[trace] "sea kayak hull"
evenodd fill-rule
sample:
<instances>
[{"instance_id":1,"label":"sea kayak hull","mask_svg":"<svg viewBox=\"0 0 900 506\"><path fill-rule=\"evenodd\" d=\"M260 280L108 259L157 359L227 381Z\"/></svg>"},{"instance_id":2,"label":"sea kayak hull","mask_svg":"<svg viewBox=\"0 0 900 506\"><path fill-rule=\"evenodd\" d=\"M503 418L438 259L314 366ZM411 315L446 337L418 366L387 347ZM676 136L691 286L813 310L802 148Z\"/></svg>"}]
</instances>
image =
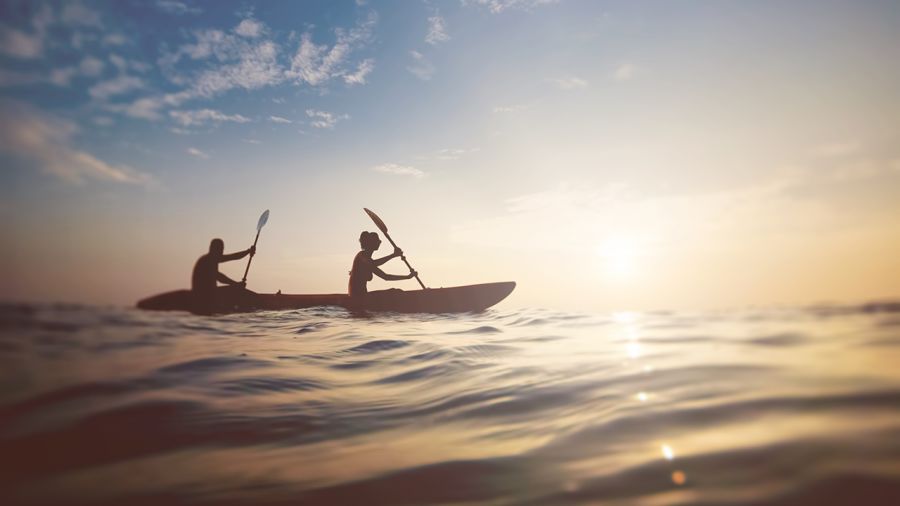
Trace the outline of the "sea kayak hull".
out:
<instances>
[{"instance_id":1,"label":"sea kayak hull","mask_svg":"<svg viewBox=\"0 0 900 506\"><path fill-rule=\"evenodd\" d=\"M443 313L481 311L498 303L510 294L516 286L515 282L498 282L465 286L406 291L396 289L371 292L361 301L352 299L346 294L260 294L246 290L227 288L218 289L216 301L197 301L190 290L177 290L146 298L137 303L138 308L150 310L173 310L188 311L200 314L244 312L259 310L275 310L298 309L323 306L335 306L356 311L374 311L416 313Z\"/></svg>"}]
</instances>

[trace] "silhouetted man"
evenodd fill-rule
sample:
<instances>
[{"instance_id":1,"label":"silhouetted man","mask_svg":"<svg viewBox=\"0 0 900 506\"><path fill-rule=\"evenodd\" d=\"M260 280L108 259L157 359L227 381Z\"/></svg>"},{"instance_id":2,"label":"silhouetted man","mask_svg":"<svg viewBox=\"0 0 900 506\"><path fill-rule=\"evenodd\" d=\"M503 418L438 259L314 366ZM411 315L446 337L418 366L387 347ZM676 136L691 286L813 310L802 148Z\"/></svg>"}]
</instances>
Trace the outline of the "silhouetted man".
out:
<instances>
[{"instance_id":1,"label":"silhouetted man","mask_svg":"<svg viewBox=\"0 0 900 506\"><path fill-rule=\"evenodd\" d=\"M224 242L217 238L210 241L209 252L198 259L194 267L192 277L192 290L198 302L205 304L212 304L215 299L217 281L227 285L244 287L246 283L233 280L218 271L218 264L224 262L240 259L246 256L255 254L255 245L248 249L230 254L224 254Z\"/></svg>"}]
</instances>

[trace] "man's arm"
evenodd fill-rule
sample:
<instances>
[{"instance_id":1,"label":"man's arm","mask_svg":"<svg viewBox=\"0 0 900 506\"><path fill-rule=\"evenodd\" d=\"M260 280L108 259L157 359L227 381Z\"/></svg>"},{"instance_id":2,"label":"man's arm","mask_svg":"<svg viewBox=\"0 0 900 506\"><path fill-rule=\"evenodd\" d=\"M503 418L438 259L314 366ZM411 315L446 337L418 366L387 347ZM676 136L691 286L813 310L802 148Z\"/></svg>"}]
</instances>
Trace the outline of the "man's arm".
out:
<instances>
[{"instance_id":1,"label":"man's arm","mask_svg":"<svg viewBox=\"0 0 900 506\"><path fill-rule=\"evenodd\" d=\"M236 252L231 254L227 254L222 256L220 262L224 262L241 259L246 256L255 254L255 246L252 246L246 250Z\"/></svg>"},{"instance_id":2,"label":"man's arm","mask_svg":"<svg viewBox=\"0 0 900 506\"><path fill-rule=\"evenodd\" d=\"M216 280L221 283L228 285L240 285L241 283L234 280L233 280L224 274L218 271L217 275Z\"/></svg>"}]
</instances>

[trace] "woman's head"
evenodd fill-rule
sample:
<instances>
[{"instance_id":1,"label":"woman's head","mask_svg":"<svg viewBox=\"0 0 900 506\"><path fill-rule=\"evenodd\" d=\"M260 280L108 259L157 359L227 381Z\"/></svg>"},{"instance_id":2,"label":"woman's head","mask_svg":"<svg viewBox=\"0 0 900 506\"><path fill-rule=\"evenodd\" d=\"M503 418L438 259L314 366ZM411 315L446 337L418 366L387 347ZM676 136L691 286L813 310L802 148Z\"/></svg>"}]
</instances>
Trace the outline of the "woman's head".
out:
<instances>
[{"instance_id":1,"label":"woman's head","mask_svg":"<svg viewBox=\"0 0 900 506\"><path fill-rule=\"evenodd\" d=\"M362 250L377 250L381 243L381 241L377 233L364 231L360 235L359 240Z\"/></svg>"}]
</instances>

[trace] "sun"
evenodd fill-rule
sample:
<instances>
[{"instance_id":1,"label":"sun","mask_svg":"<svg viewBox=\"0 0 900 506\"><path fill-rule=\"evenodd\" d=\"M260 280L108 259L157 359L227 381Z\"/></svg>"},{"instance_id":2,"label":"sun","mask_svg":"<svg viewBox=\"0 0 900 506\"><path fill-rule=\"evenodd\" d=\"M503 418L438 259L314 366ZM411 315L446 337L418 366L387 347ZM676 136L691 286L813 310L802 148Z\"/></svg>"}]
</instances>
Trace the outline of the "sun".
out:
<instances>
[{"instance_id":1,"label":"sun","mask_svg":"<svg viewBox=\"0 0 900 506\"><path fill-rule=\"evenodd\" d=\"M602 241L597 248L597 255L599 262L600 269L605 276L612 279L626 279L634 277L638 272L638 261L639 253L637 244L635 240L626 236L611 236Z\"/></svg>"}]
</instances>

